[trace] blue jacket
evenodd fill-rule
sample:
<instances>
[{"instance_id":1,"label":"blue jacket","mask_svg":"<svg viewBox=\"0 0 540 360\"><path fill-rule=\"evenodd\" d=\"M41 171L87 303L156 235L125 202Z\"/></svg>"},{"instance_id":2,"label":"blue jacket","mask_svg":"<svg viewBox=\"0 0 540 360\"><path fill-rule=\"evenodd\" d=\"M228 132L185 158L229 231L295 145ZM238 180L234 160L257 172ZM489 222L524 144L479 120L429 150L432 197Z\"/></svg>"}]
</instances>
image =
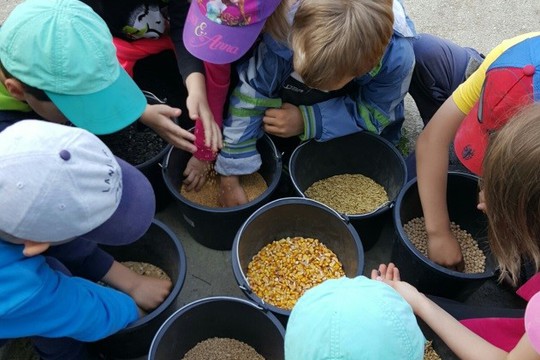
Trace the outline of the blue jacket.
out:
<instances>
[{"instance_id":1,"label":"blue jacket","mask_svg":"<svg viewBox=\"0 0 540 360\"><path fill-rule=\"evenodd\" d=\"M412 41L416 35L413 23L407 16L401 3L396 0L394 4L394 33L379 65L370 72L353 80L358 89L351 94L333 98L316 104L299 106L304 120L304 132L301 136L302 140L313 139L323 141L365 130L380 134L390 124L404 121L404 99L407 94L415 62ZM238 65L239 82L230 99L229 114L224 121L224 146L217 158L215 168L220 175L241 175L250 174L257 171L262 163L256 148L256 142L264 133L262 119L267 108L279 108L282 104L280 91L284 83L293 72L292 50L265 34L251 58Z\"/></svg>"},{"instance_id":2,"label":"blue jacket","mask_svg":"<svg viewBox=\"0 0 540 360\"><path fill-rule=\"evenodd\" d=\"M138 319L137 307L133 299L127 295L111 288L107 288L81 278L67 276L50 268L43 256L26 257L22 254L23 246L13 244L0 240L0 339L7 339L31 336L56 337L69 337L83 341L95 341L108 336L122 329L132 322Z\"/></svg>"}]
</instances>

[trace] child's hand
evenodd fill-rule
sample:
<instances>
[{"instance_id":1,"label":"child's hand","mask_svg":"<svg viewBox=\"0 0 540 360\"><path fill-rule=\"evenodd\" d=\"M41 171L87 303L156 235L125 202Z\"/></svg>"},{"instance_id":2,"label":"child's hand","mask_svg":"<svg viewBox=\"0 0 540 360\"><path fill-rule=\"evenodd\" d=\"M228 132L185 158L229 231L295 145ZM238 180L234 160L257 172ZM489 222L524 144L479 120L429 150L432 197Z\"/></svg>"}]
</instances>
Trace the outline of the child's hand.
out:
<instances>
[{"instance_id":1,"label":"child's hand","mask_svg":"<svg viewBox=\"0 0 540 360\"><path fill-rule=\"evenodd\" d=\"M171 280L159 279L153 277L134 274L138 278L135 281L135 285L128 293L135 301L138 306L146 312L150 312L162 304L170 293L172 286Z\"/></svg>"},{"instance_id":2,"label":"child's hand","mask_svg":"<svg viewBox=\"0 0 540 360\"><path fill-rule=\"evenodd\" d=\"M427 244L428 250L428 255L429 259L442 266L457 271L463 271L464 267L463 257L459 243L449 229L446 233L435 236L436 235L429 235Z\"/></svg>"},{"instance_id":3,"label":"child's hand","mask_svg":"<svg viewBox=\"0 0 540 360\"><path fill-rule=\"evenodd\" d=\"M221 176L220 181L220 189L219 198L220 204L224 207L231 207L241 205L247 203L248 199L246 194L240 183L240 180L238 176Z\"/></svg>"},{"instance_id":4,"label":"child's hand","mask_svg":"<svg viewBox=\"0 0 540 360\"><path fill-rule=\"evenodd\" d=\"M170 293L172 283L168 280L164 280L141 275L138 274L117 261L113 261L112 266L102 279L104 283L131 296L139 307L146 311L151 311L162 303Z\"/></svg>"},{"instance_id":5,"label":"child's hand","mask_svg":"<svg viewBox=\"0 0 540 360\"><path fill-rule=\"evenodd\" d=\"M142 123L151 128L159 135L169 143L176 147L192 153L196 151L197 149L193 143L195 140L195 135L175 124L172 118L177 117L181 114L181 110L164 104L155 104L153 105L147 105L146 109L140 119Z\"/></svg>"},{"instance_id":6,"label":"child's hand","mask_svg":"<svg viewBox=\"0 0 540 360\"><path fill-rule=\"evenodd\" d=\"M478 199L477 209L482 211L485 213L487 208L485 202L484 191L482 190L479 192Z\"/></svg>"},{"instance_id":7,"label":"child's hand","mask_svg":"<svg viewBox=\"0 0 540 360\"><path fill-rule=\"evenodd\" d=\"M401 281L399 271L397 267L392 263L387 264L389 265L380 264L378 269L373 269L371 273L371 280L382 281L391 286L409 303L415 312L417 309L415 308L418 303L418 299L423 296L415 287L406 282Z\"/></svg>"},{"instance_id":8,"label":"child's hand","mask_svg":"<svg viewBox=\"0 0 540 360\"><path fill-rule=\"evenodd\" d=\"M263 118L264 128L265 132L280 137L286 138L304 134L304 123L302 115L298 107L288 103L284 103L281 108L277 109L273 108L266 110Z\"/></svg>"},{"instance_id":9,"label":"child's hand","mask_svg":"<svg viewBox=\"0 0 540 360\"><path fill-rule=\"evenodd\" d=\"M212 166L212 162L208 161L199 160L193 155L188 162L184 171L183 174L185 177L183 184L187 192L194 189L199 192L206 182L207 178Z\"/></svg>"},{"instance_id":10,"label":"child's hand","mask_svg":"<svg viewBox=\"0 0 540 360\"><path fill-rule=\"evenodd\" d=\"M205 138L205 146L212 149L212 151L216 152L223 147L223 143L221 130L217 123L214 121L214 117L209 107L207 99L205 94L200 92L190 92L186 100L186 106L189 112L189 116L192 120L201 121L203 125Z\"/></svg>"}]
</instances>

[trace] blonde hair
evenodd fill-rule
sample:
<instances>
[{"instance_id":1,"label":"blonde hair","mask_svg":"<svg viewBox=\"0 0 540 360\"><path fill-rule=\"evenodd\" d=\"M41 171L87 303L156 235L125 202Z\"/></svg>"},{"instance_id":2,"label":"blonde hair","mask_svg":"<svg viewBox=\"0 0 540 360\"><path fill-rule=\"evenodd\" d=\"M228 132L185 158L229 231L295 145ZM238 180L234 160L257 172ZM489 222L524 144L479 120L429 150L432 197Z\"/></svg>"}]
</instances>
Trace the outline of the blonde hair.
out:
<instances>
[{"instance_id":1,"label":"blonde hair","mask_svg":"<svg viewBox=\"0 0 540 360\"><path fill-rule=\"evenodd\" d=\"M267 19L263 29L263 31L271 35L274 40L287 44L289 35L291 28L287 20L287 16L291 5L292 0L282 0L276 9L268 19Z\"/></svg>"},{"instance_id":2,"label":"blonde hair","mask_svg":"<svg viewBox=\"0 0 540 360\"><path fill-rule=\"evenodd\" d=\"M354 77L365 74L375 67L381 59L393 33L393 18L392 0L302 0L295 16L291 32L291 43L294 54L293 58L295 71L299 73L305 84L313 88L326 89L328 85L348 77Z\"/></svg>"},{"instance_id":3,"label":"blonde hair","mask_svg":"<svg viewBox=\"0 0 540 360\"><path fill-rule=\"evenodd\" d=\"M535 266L536 272L540 267L540 105L536 104L525 109L516 115L496 133L492 134L483 162L483 187L486 206L486 211L489 222L488 234L491 250L500 267L500 280L508 279L513 285L518 285L521 268L524 261L529 261Z\"/></svg>"}]
</instances>

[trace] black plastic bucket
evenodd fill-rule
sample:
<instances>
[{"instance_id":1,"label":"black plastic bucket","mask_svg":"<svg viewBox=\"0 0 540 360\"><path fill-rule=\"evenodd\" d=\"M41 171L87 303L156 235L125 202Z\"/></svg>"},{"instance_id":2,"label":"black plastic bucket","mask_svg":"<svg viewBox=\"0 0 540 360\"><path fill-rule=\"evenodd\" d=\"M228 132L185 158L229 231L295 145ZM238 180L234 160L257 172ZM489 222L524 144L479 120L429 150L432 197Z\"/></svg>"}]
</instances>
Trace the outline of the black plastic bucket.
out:
<instances>
[{"instance_id":1,"label":"black plastic bucket","mask_svg":"<svg viewBox=\"0 0 540 360\"><path fill-rule=\"evenodd\" d=\"M182 359L184 355L198 343L207 339L215 337L236 339L245 343L253 348L267 360L284 360L284 328L273 314L267 312L246 300L229 297L210 297L201 299L186 305L177 311L165 321L155 336L151 345L148 360L163 360Z\"/></svg>"},{"instance_id":2,"label":"black plastic bucket","mask_svg":"<svg viewBox=\"0 0 540 360\"><path fill-rule=\"evenodd\" d=\"M166 154L172 147L172 145L167 143L163 140L164 144L163 148L150 158L141 163L136 164L126 158L125 160L129 162L143 173L147 177L151 184L156 197L156 211L160 211L172 202L172 197L170 193L167 189L161 174L161 164ZM122 150L125 148L118 148L118 145L114 141L116 132L112 134L99 136L111 149L115 154L118 150ZM163 104L164 102L153 94L147 91L143 91L147 100L148 104ZM133 124L137 130L142 132L147 131L151 131L147 126L138 121ZM173 120L177 122L177 119Z\"/></svg>"},{"instance_id":3,"label":"black plastic bucket","mask_svg":"<svg viewBox=\"0 0 540 360\"><path fill-rule=\"evenodd\" d=\"M494 276L496 268L494 261L490 254L487 236L487 219L483 213L476 208L478 196L478 178L473 175L456 172L448 172L447 185L447 199L449 216L451 220L472 235L486 256L486 270L482 273L463 273L445 268L433 262L423 255L408 238L402 225L415 218L422 217L423 213L419 196L416 177L408 182L398 196L393 213L396 234L392 254L392 260L398 266L402 279L410 283L425 293L449 298L457 300L464 300L487 280Z\"/></svg>"},{"instance_id":4,"label":"black plastic bucket","mask_svg":"<svg viewBox=\"0 0 540 360\"><path fill-rule=\"evenodd\" d=\"M301 196L306 197L305 192L313 183L336 175L349 174L361 174L372 179L385 188L389 198L388 203L369 213L356 215L346 215L358 232L366 251L370 249L377 241L386 222L391 220L391 209L398 194L406 182L407 178L407 172L404 159L397 149L389 142L381 137L366 131L363 131L324 142L309 141L297 147L291 156L289 168L291 180L296 191Z\"/></svg>"},{"instance_id":5,"label":"black plastic bucket","mask_svg":"<svg viewBox=\"0 0 540 360\"><path fill-rule=\"evenodd\" d=\"M171 292L164 302L153 311L124 329L94 344L100 352L115 359L127 359L136 358L147 354L154 336L161 325L176 309L176 300L185 281L187 268L185 252L180 241L172 231L164 223L154 219L152 225L144 236L134 243L123 246L101 246L118 261L131 261L146 262L161 268L171 279L173 286Z\"/></svg>"},{"instance_id":6,"label":"black plastic bucket","mask_svg":"<svg viewBox=\"0 0 540 360\"><path fill-rule=\"evenodd\" d=\"M364 268L364 251L359 235L351 224L338 213L324 204L311 199L296 197L288 197L275 200L261 207L248 218L239 230L234 240L232 252L232 263L234 276L245 295L263 308L272 311L285 325L290 314L290 310L279 308L265 302L252 291L246 276L248 266L254 256L266 245L283 238L297 236L314 238L320 241L336 254L342 264L346 276L353 277L363 274Z\"/></svg>"},{"instance_id":7,"label":"black plastic bucket","mask_svg":"<svg viewBox=\"0 0 540 360\"><path fill-rule=\"evenodd\" d=\"M182 174L192 154L174 147L170 150L165 158L162 172L167 188L177 200L189 233L196 241L209 248L219 250L230 250L236 233L247 217L263 204L271 200L280 180L282 167L281 158L270 138L266 135L257 141L257 147L262 159L262 164L259 172L269 187L258 197L249 203L239 206L224 208L217 208L209 207L192 202L180 194L180 189L183 178Z\"/></svg>"}]
</instances>

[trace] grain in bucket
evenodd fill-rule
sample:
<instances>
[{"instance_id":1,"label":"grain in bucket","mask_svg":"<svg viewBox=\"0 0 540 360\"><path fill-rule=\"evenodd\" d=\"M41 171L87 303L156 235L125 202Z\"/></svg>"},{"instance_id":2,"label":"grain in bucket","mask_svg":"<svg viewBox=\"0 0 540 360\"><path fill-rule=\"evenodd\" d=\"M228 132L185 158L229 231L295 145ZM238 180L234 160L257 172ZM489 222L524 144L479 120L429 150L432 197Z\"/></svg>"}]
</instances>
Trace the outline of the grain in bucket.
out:
<instances>
[{"instance_id":1,"label":"grain in bucket","mask_svg":"<svg viewBox=\"0 0 540 360\"><path fill-rule=\"evenodd\" d=\"M339 213L321 203L310 199L295 197L278 199L266 204L256 211L247 219L239 230L235 238L231 255L235 279L246 296L263 308L275 314L282 323L286 324L290 313L290 309L273 305L254 292L248 276L248 267L256 255L266 246L282 239L291 238L316 239L335 255L341 265L345 276L354 277L362 274L364 269L364 252L360 238L352 225L344 220ZM308 254L300 260L309 262L310 258ZM288 252L285 246L282 250L284 257ZM272 261L272 255L267 260Z\"/></svg>"},{"instance_id":2,"label":"grain in bucket","mask_svg":"<svg viewBox=\"0 0 540 360\"><path fill-rule=\"evenodd\" d=\"M306 190L318 181L342 174L359 174L371 179L384 188L389 200L365 214L350 214L346 215L359 234L365 250L369 250L378 240L382 230L386 223L392 220L390 211L399 192L406 182L407 172L404 159L395 146L383 138L367 131L363 131L323 142L311 140L302 144L296 148L291 157L289 165L290 176L296 192L299 196L308 197Z\"/></svg>"}]
</instances>

